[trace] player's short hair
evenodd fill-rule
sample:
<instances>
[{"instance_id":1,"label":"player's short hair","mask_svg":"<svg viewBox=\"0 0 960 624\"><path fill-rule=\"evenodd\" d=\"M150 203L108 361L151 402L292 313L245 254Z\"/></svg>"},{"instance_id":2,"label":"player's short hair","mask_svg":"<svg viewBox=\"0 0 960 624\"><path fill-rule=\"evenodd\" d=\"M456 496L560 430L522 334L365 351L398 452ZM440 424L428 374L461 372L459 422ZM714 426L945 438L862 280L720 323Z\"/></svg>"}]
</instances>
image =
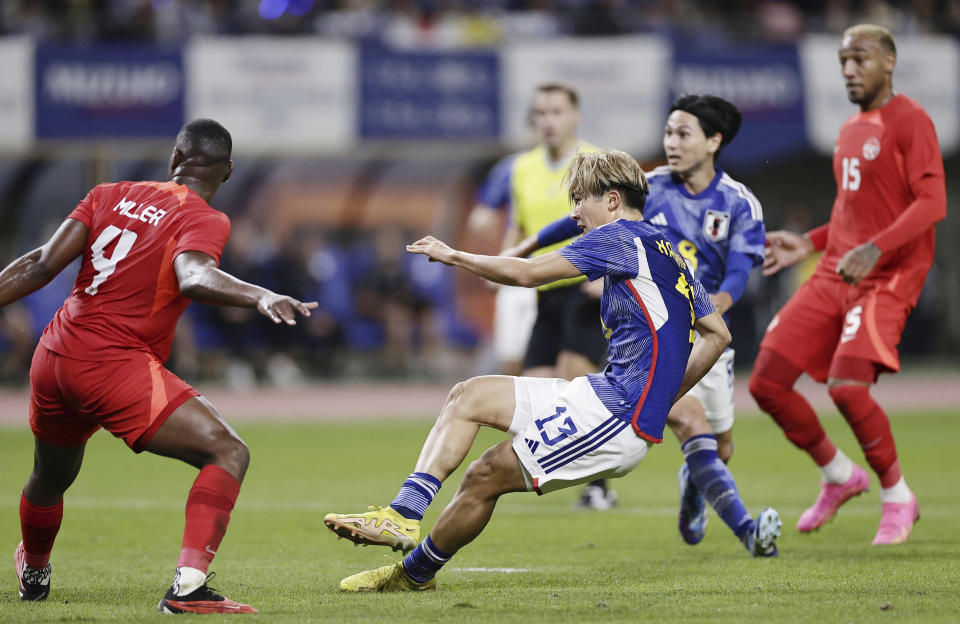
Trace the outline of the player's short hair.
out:
<instances>
[{"instance_id":1,"label":"player's short hair","mask_svg":"<svg viewBox=\"0 0 960 624\"><path fill-rule=\"evenodd\" d=\"M678 97L673 103L670 109L670 113L679 110L689 113L697 118L706 137L711 137L718 133L721 134L721 147L725 146L731 142L738 132L742 121L742 116L740 111L735 105L724 99L714 95L696 94L685 94Z\"/></svg>"},{"instance_id":2,"label":"player's short hair","mask_svg":"<svg viewBox=\"0 0 960 624\"><path fill-rule=\"evenodd\" d=\"M567 84L559 82L546 82L538 85L534 91L538 93L541 92L545 93L556 92L564 93L568 98L571 104L575 109L579 109L579 94L574 88Z\"/></svg>"},{"instance_id":3,"label":"player's short hair","mask_svg":"<svg viewBox=\"0 0 960 624\"><path fill-rule=\"evenodd\" d=\"M598 196L610 190L617 190L621 195L625 204L632 208L639 210L642 214L649 191L648 181L640 165L627 153L617 150L591 152L578 152L566 170L563 178L568 187L571 200L576 196Z\"/></svg>"},{"instance_id":4,"label":"player's short hair","mask_svg":"<svg viewBox=\"0 0 960 624\"><path fill-rule=\"evenodd\" d=\"M206 164L213 164L221 162L229 162L232 152L232 138L229 132L219 123L211 119L200 118L186 123L180 130L176 138L175 147L186 156L202 158Z\"/></svg>"},{"instance_id":5,"label":"player's short hair","mask_svg":"<svg viewBox=\"0 0 960 624\"><path fill-rule=\"evenodd\" d=\"M845 30L843 34L843 38L849 37L864 36L868 37L879 43L887 52L896 56L897 53L894 38L890 30L882 26L866 23L862 23L850 27Z\"/></svg>"}]
</instances>

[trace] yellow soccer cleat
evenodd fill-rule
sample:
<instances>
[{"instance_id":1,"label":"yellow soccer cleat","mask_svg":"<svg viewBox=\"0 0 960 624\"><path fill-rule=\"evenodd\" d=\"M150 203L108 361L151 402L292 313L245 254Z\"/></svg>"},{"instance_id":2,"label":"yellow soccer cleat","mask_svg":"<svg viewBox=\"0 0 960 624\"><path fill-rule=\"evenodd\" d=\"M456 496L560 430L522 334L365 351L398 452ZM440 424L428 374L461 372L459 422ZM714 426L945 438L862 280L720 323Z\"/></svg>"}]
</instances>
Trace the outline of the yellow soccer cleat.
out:
<instances>
[{"instance_id":1,"label":"yellow soccer cleat","mask_svg":"<svg viewBox=\"0 0 960 624\"><path fill-rule=\"evenodd\" d=\"M324 524L332 531L341 537L362 545L381 545L388 546L395 551L399 550L405 553L415 548L419 542L420 532L420 521L405 518L388 506L383 508L373 504L365 514L327 514L324 518Z\"/></svg>"},{"instance_id":2,"label":"yellow soccer cleat","mask_svg":"<svg viewBox=\"0 0 960 624\"><path fill-rule=\"evenodd\" d=\"M435 590L437 585L435 578L423 583L416 582L408 575L400 561L390 565L379 568L358 573L341 580L339 587L340 591L353 592L390 592Z\"/></svg>"}]
</instances>

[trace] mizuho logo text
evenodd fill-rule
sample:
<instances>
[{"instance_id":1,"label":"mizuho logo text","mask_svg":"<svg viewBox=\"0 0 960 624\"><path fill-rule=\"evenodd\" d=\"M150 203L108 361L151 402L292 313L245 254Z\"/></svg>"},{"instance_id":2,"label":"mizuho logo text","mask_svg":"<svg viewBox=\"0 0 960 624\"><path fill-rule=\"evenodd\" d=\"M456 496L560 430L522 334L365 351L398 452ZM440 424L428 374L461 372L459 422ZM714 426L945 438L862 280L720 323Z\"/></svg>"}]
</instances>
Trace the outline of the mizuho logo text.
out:
<instances>
[{"instance_id":1,"label":"mizuho logo text","mask_svg":"<svg viewBox=\"0 0 960 624\"><path fill-rule=\"evenodd\" d=\"M103 107L164 106L175 100L180 93L182 82L181 69L172 63L159 62L135 64L80 62L55 62L48 67L43 76L43 87L47 95L56 102L74 106Z\"/></svg>"}]
</instances>

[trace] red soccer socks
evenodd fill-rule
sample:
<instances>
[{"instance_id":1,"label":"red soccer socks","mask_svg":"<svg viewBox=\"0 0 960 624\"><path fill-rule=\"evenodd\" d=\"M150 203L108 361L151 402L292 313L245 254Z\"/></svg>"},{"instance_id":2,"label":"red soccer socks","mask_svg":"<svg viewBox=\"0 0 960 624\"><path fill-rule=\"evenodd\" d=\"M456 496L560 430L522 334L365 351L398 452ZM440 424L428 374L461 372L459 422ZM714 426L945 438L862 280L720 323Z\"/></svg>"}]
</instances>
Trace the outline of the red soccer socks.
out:
<instances>
[{"instance_id":1,"label":"red soccer socks","mask_svg":"<svg viewBox=\"0 0 960 624\"><path fill-rule=\"evenodd\" d=\"M63 500L52 506L45 507L34 505L22 493L20 504L20 510L21 527L26 564L31 568L42 569L48 564L53 545L61 524L63 512Z\"/></svg>"},{"instance_id":2,"label":"red soccer socks","mask_svg":"<svg viewBox=\"0 0 960 624\"><path fill-rule=\"evenodd\" d=\"M888 417L871 396L869 386L850 384L830 387L829 393L838 408L850 425L864 452L867 461L879 478L883 488L890 488L900 480L901 476L895 445Z\"/></svg>"},{"instance_id":3,"label":"red soccer socks","mask_svg":"<svg viewBox=\"0 0 960 624\"><path fill-rule=\"evenodd\" d=\"M750 392L762 410L769 414L781 428L788 439L799 448L808 452L819 467L831 461L836 453L836 449L825 433L813 409L805 398L793 389L793 385L803 371L777 353L767 349L761 349L756 361L749 385Z\"/></svg>"},{"instance_id":4,"label":"red soccer socks","mask_svg":"<svg viewBox=\"0 0 960 624\"><path fill-rule=\"evenodd\" d=\"M240 490L240 481L218 466L208 465L201 470L188 495L185 512L186 520L181 552L177 567L187 566L206 572L215 554L226 531L232 509Z\"/></svg>"}]
</instances>

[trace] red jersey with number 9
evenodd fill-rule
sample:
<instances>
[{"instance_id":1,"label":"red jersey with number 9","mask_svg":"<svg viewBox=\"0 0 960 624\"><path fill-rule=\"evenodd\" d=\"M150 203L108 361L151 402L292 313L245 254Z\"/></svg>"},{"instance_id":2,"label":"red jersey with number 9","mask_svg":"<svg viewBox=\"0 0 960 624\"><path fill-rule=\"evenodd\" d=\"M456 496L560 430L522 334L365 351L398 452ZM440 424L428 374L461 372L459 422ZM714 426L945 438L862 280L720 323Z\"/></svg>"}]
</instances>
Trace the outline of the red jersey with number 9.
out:
<instances>
[{"instance_id":1,"label":"red jersey with number 9","mask_svg":"<svg viewBox=\"0 0 960 624\"><path fill-rule=\"evenodd\" d=\"M173 264L173 259L183 251L198 251L211 256L218 264L230 231L230 222L225 214L212 208L198 195L185 186L172 182L145 181L102 184L91 190L68 217L84 223L90 231L80 270L72 292L43 333L40 344L54 353L76 359L97 361L127 359L132 351L148 351L162 361L168 359L177 321L190 302L181 295Z\"/></svg>"},{"instance_id":2,"label":"red jersey with number 9","mask_svg":"<svg viewBox=\"0 0 960 624\"><path fill-rule=\"evenodd\" d=\"M830 219L825 252L817 267L816 274L839 281L841 277L836 272L837 265L846 252L872 239L884 253L868 279L880 281L910 305L915 305L933 260L935 232L933 226L900 247L890 247L887 237L877 236L892 225L921 194L921 185L933 185L941 195L944 184L944 168L933 123L921 106L913 99L899 93L879 109L854 114L842 125L834 150L833 163L837 192ZM930 205L928 210L940 214L945 208L945 199L942 205Z\"/></svg>"}]
</instances>

